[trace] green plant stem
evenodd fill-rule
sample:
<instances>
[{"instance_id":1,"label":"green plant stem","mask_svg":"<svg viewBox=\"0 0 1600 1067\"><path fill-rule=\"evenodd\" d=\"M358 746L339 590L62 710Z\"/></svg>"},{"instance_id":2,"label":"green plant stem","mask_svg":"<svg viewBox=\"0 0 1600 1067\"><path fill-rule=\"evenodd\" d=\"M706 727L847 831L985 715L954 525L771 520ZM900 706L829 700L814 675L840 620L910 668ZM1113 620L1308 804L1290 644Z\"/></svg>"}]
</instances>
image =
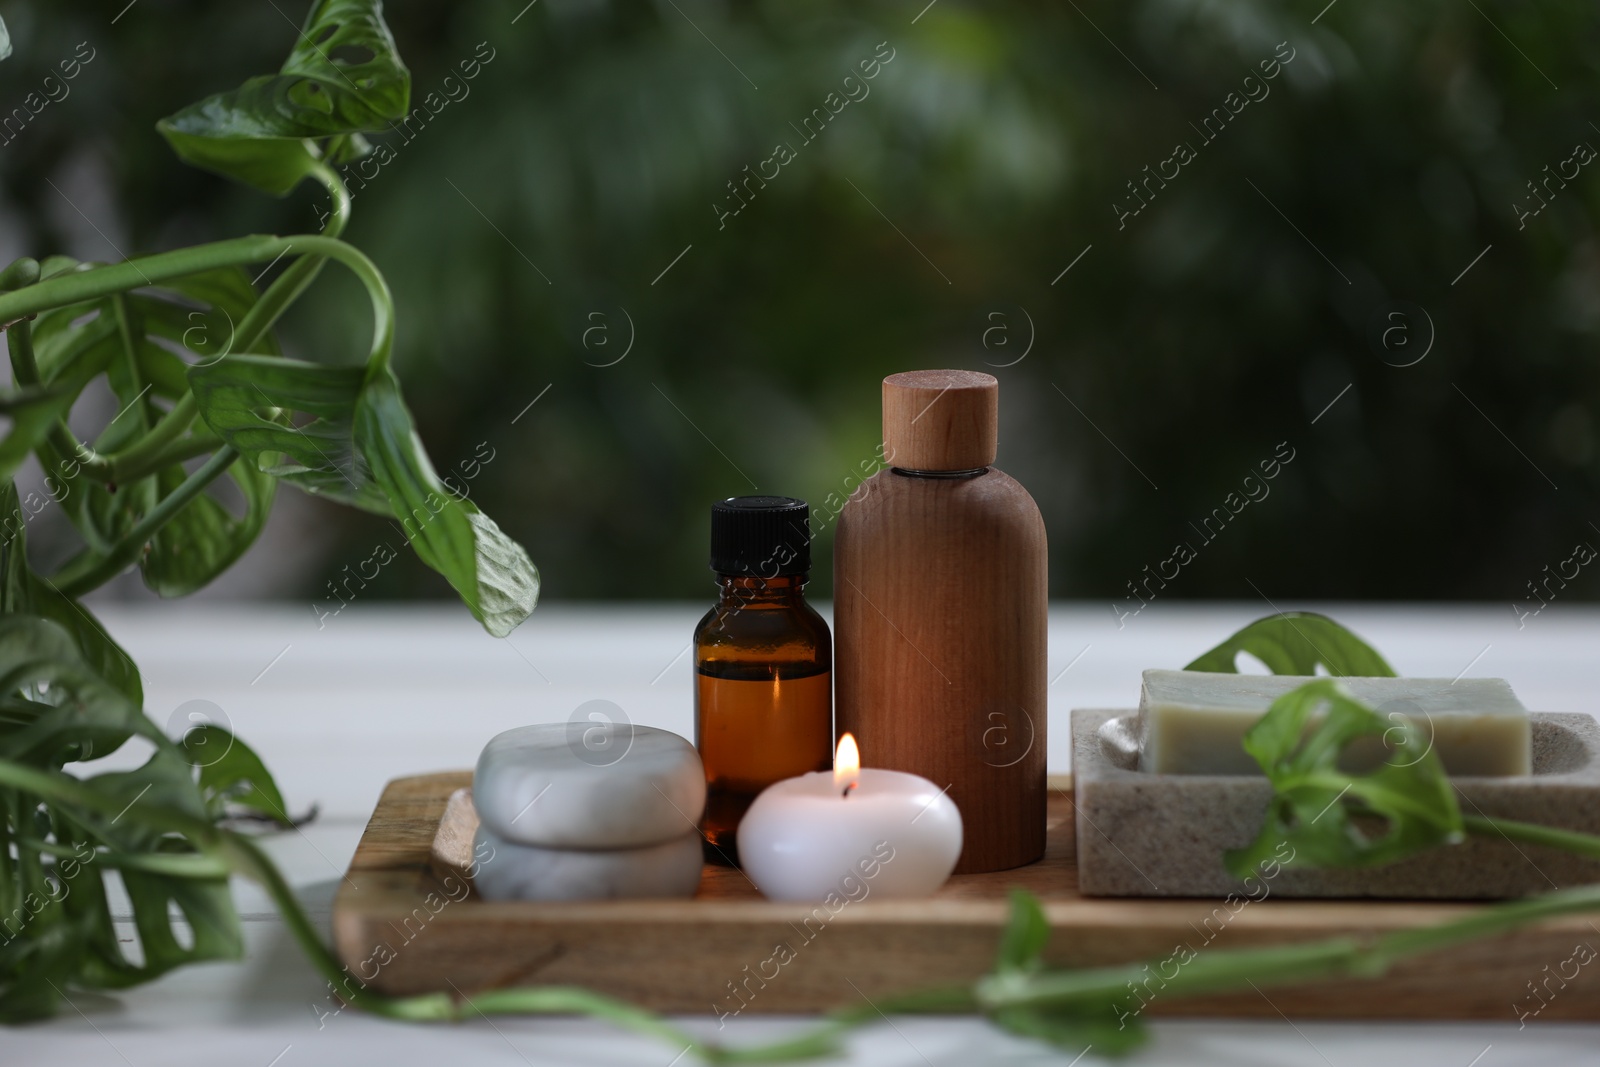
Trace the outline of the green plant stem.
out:
<instances>
[{"instance_id":1,"label":"green plant stem","mask_svg":"<svg viewBox=\"0 0 1600 1067\"><path fill-rule=\"evenodd\" d=\"M40 269L39 262L29 257L22 257L0 271L0 293L32 285L38 280ZM2 329L4 323L0 323Z\"/></svg>"},{"instance_id":2,"label":"green plant stem","mask_svg":"<svg viewBox=\"0 0 1600 1067\"><path fill-rule=\"evenodd\" d=\"M837 1052L839 1039L851 1030L889 1014L970 1013L981 1010L973 987L947 987L915 991L828 1013L823 1022L796 1035L763 1045L739 1047L710 1046L705 1054L708 1062L718 1064L750 1064L783 1063L831 1055Z\"/></svg>"},{"instance_id":3,"label":"green plant stem","mask_svg":"<svg viewBox=\"0 0 1600 1067\"><path fill-rule=\"evenodd\" d=\"M583 1014L602 1019L629 1030L660 1039L684 1051L693 1051L703 1059L717 1059L718 1052L657 1015L624 1002L577 987L547 986L521 989L490 990L463 999L467 1008L486 1017L497 1014ZM462 1017L471 1017L467 1012L461 1012Z\"/></svg>"},{"instance_id":4,"label":"green plant stem","mask_svg":"<svg viewBox=\"0 0 1600 1067\"><path fill-rule=\"evenodd\" d=\"M25 319L11 324L6 331L8 335L8 349L13 368L15 381L18 386L37 386L41 384L31 333L31 323Z\"/></svg>"},{"instance_id":5,"label":"green plant stem","mask_svg":"<svg viewBox=\"0 0 1600 1067\"><path fill-rule=\"evenodd\" d=\"M10 322L54 308L161 283L203 271L253 263L270 262L285 254L317 255L340 262L354 273L367 291L374 310L374 333L369 359L380 364L388 363L393 343L393 300L382 274L362 252L335 238L307 234L282 237L259 235L231 239L127 260L121 263L56 276L21 290L0 294L0 322Z\"/></svg>"},{"instance_id":6,"label":"green plant stem","mask_svg":"<svg viewBox=\"0 0 1600 1067\"><path fill-rule=\"evenodd\" d=\"M192 393L185 393L153 428L126 448L112 453L98 453L82 443L52 439L51 443L62 456L73 455L80 473L111 486L125 485L157 472L165 467L212 451L222 444L222 438L208 429L203 429L187 437L182 436L198 415L198 405ZM70 448L75 443L78 452L63 451L64 447Z\"/></svg>"},{"instance_id":7,"label":"green plant stem","mask_svg":"<svg viewBox=\"0 0 1600 1067\"><path fill-rule=\"evenodd\" d=\"M297 259L280 274L250 309L237 327L229 351L250 352L272 326L313 281L326 262L325 256L307 255ZM330 195L332 206L329 218L322 231L324 238L338 238L348 222L351 200L344 182L332 167L319 162L311 173L325 186Z\"/></svg>"},{"instance_id":8,"label":"green plant stem","mask_svg":"<svg viewBox=\"0 0 1600 1067\"><path fill-rule=\"evenodd\" d=\"M340 243L354 258L323 251L319 254L303 254L279 275L238 325L228 349L248 353L316 278L328 258L341 259L365 285L380 323L374 327L373 356L387 361L387 343L380 356L376 330L386 330L392 343L394 304L382 276L365 256ZM98 453L74 436L63 420L50 429L50 443L61 456L72 456L82 474L106 485L126 485L158 470L172 459L165 449L188 429L199 410L193 394L184 394L148 433L116 453ZM325 163L318 163L314 176L327 188L334 205L318 242L336 240L350 219L350 195L338 173ZM14 337L21 336L22 355L12 352L18 386L41 385L29 324L24 319L10 327ZM38 277L38 262L20 259L0 274L0 292L14 284L34 285ZM130 358L134 345L124 303L118 300L117 327ZM190 273L184 270L158 278L148 270L140 270L138 283L129 282L120 292ZM211 248L204 245L116 265L124 267ZM41 307L30 314L94 296L82 296ZM178 459L191 458L209 449L178 450ZM298 238L283 238L288 244L271 258L288 254ZM263 254L220 266L237 266L268 257Z\"/></svg>"},{"instance_id":9,"label":"green plant stem","mask_svg":"<svg viewBox=\"0 0 1600 1067\"><path fill-rule=\"evenodd\" d=\"M1600 859L1600 836L1496 817L1468 815L1462 815L1463 826L1469 831L1486 837L1496 837L1551 847L1594 859Z\"/></svg>"},{"instance_id":10,"label":"green plant stem","mask_svg":"<svg viewBox=\"0 0 1600 1067\"><path fill-rule=\"evenodd\" d=\"M239 458L239 452L224 444L201 466L143 516L133 528L104 554L80 555L63 567L52 580L60 591L68 596L78 597L115 577L138 560L145 546L155 534L210 483Z\"/></svg>"},{"instance_id":11,"label":"green plant stem","mask_svg":"<svg viewBox=\"0 0 1600 1067\"><path fill-rule=\"evenodd\" d=\"M64 419L58 419L46 432L38 454L46 471L62 471L69 461L78 465L78 474L89 473L84 468L85 463L96 458L93 452L75 438ZM31 322L26 318L10 324L6 331L14 378L19 386L42 386L41 378L32 341Z\"/></svg>"},{"instance_id":12,"label":"green plant stem","mask_svg":"<svg viewBox=\"0 0 1600 1067\"><path fill-rule=\"evenodd\" d=\"M96 851L92 862L118 869L127 869L190 878L215 878L225 876L232 872L227 865L213 856L202 853L147 853L143 854ZM17 845L62 859L73 859L85 864L77 851L59 844L34 838L16 837Z\"/></svg>"},{"instance_id":13,"label":"green plant stem","mask_svg":"<svg viewBox=\"0 0 1600 1067\"><path fill-rule=\"evenodd\" d=\"M1579 913L1600 911L1600 886L1585 886L1475 910L1463 918L1422 928L1400 931L1371 939L1344 936L1313 942L1267 948L1201 952L1182 966L1171 980L1158 975L1160 995L1182 995L1226 991L1254 984L1292 984L1344 976L1377 977L1400 959L1507 932L1541 920ZM1024 1006L1069 1006L1075 1003L1102 1002L1108 996L1130 996L1129 983L1138 988L1153 977L1148 962L1067 972L992 976L978 982L979 1000L987 1010Z\"/></svg>"},{"instance_id":14,"label":"green plant stem","mask_svg":"<svg viewBox=\"0 0 1600 1067\"><path fill-rule=\"evenodd\" d=\"M142 387L143 380L138 360L138 345L134 336L132 322L126 292L112 295L112 304L128 382L128 387L136 396L123 411L123 417L133 416L141 431L149 431L149 412L143 398L146 392Z\"/></svg>"},{"instance_id":15,"label":"green plant stem","mask_svg":"<svg viewBox=\"0 0 1600 1067\"><path fill-rule=\"evenodd\" d=\"M198 405L192 393L185 392L160 420L140 438L124 449L99 457L103 469L99 472L90 470L91 475L110 484L125 484L152 473L171 463L171 447L192 424L198 413ZM179 459L192 457L210 449L188 450L191 446L179 450ZM222 440L208 430L190 440Z\"/></svg>"},{"instance_id":16,"label":"green plant stem","mask_svg":"<svg viewBox=\"0 0 1600 1067\"><path fill-rule=\"evenodd\" d=\"M137 479L154 473L168 466L185 461L215 450L224 443L222 438L208 429L203 428L194 433L153 449L140 449L138 453L119 459L113 457L113 471L117 477L116 484Z\"/></svg>"}]
</instances>

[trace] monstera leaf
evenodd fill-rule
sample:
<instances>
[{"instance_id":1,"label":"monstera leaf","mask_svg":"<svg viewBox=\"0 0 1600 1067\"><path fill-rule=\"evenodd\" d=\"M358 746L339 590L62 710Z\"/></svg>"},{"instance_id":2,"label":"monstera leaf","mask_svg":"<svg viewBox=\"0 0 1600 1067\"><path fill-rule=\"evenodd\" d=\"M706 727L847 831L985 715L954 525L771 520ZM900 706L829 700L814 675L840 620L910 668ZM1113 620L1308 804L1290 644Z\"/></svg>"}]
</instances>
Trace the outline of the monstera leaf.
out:
<instances>
[{"instance_id":1,"label":"monstera leaf","mask_svg":"<svg viewBox=\"0 0 1600 1067\"><path fill-rule=\"evenodd\" d=\"M47 579L34 573L27 564L26 525L35 502L22 500L10 478L0 480L0 615L33 615L52 622L65 631L79 657L95 673L136 707L142 705L143 693L139 672L129 656L83 606L63 593Z\"/></svg>"},{"instance_id":2,"label":"monstera leaf","mask_svg":"<svg viewBox=\"0 0 1600 1067\"><path fill-rule=\"evenodd\" d=\"M1315 613L1297 611L1280 613L1256 620L1188 664L1185 670L1227 673L1238 673L1237 658L1240 653L1248 653L1260 659L1273 674L1313 676L1320 665L1332 676L1394 676L1395 672L1379 653L1352 632L1327 616Z\"/></svg>"},{"instance_id":3,"label":"monstera leaf","mask_svg":"<svg viewBox=\"0 0 1600 1067\"><path fill-rule=\"evenodd\" d=\"M410 79L383 18L381 0L321 0L313 6L295 47L278 74L251 78L237 89L213 95L162 120L157 127L184 161L278 196L285 195L313 170L333 145L359 145L359 133L388 129L409 110Z\"/></svg>"},{"instance_id":4,"label":"monstera leaf","mask_svg":"<svg viewBox=\"0 0 1600 1067\"><path fill-rule=\"evenodd\" d=\"M200 272L162 285L66 305L40 314L33 324L33 345L43 388L74 399L89 381L102 374L118 401L119 411L91 445L99 453L113 453L146 433L166 408L188 394L187 372L193 360L202 364L226 361L234 330L256 301L257 293L243 269L229 268ZM189 502L150 542L139 561L147 585L163 596L180 596L203 587L240 557L260 534L276 488L272 480L241 460L226 471L245 507L238 516L204 493ZM108 485L84 474L77 459L34 441L46 473L58 487L59 505L81 533L86 549L77 566L86 566L108 552L186 476L178 463L128 483ZM44 263L45 278L96 268L58 256ZM12 436L32 429L18 415ZM264 350L277 351L270 335L258 343ZM6 458L10 440L0 445L0 461Z\"/></svg>"},{"instance_id":5,"label":"monstera leaf","mask_svg":"<svg viewBox=\"0 0 1600 1067\"><path fill-rule=\"evenodd\" d=\"M1236 877L1244 877L1275 860L1285 866L1358 867L1386 864L1463 837L1463 823L1452 786L1431 740L1409 721L1388 718L1354 698L1340 682L1329 678L1311 681L1277 699L1244 736L1244 747L1264 771L1275 790L1262 827L1252 845L1226 853L1225 864ZM1362 740L1391 750L1390 758L1372 770L1356 773L1340 767L1340 758L1351 744Z\"/></svg>"},{"instance_id":6,"label":"monstera leaf","mask_svg":"<svg viewBox=\"0 0 1600 1067\"><path fill-rule=\"evenodd\" d=\"M539 596L539 574L524 550L468 500L451 492L440 480L421 443L393 372L382 361L367 367L326 366L276 357L236 356L214 364L194 367L188 374L202 415L210 426L259 469L300 488L398 520L401 529L422 560L445 577L491 634L504 637L532 612Z\"/></svg>"}]
</instances>

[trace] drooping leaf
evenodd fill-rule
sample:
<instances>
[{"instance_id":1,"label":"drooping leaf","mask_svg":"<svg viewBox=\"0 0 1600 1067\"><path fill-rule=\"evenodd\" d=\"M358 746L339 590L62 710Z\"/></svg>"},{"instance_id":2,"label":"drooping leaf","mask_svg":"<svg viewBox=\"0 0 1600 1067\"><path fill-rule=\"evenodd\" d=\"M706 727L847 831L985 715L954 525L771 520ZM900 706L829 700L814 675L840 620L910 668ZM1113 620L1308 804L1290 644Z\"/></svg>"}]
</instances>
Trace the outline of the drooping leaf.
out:
<instances>
[{"instance_id":1,"label":"drooping leaf","mask_svg":"<svg viewBox=\"0 0 1600 1067\"><path fill-rule=\"evenodd\" d=\"M394 375L385 364L370 370L358 403L355 427L356 442L412 545L424 562L444 575L490 634L505 637L534 610L539 590L539 573L522 547L506 535L469 500L456 497L440 481L420 441Z\"/></svg>"},{"instance_id":2,"label":"drooping leaf","mask_svg":"<svg viewBox=\"0 0 1600 1067\"><path fill-rule=\"evenodd\" d=\"M1244 746L1269 778L1274 790L1261 831L1252 845L1225 854L1226 867L1241 879L1266 864L1318 867L1362 867L1390 863L1437 845L1457 841L1463 836L1462 819L1451 784L1429 738L1404 718L1386 718L1354 697L1334 679L1320 679L1301 686L1274 701L1268 711L1245 735ZM1366 772L1345 771L1339 765L1341 755L1357 739L1386 748L1390 754L1378 767Z\"/></svg>"},{"instance_id":3,"label":"drooping leaf","mask_svg":"<svg viewBox=\"0 0 1600 1067\"><path fill-rule=\"evenodd\" d=\"M503 637L530 614L537 600L540 577L524 550L469 501L461 499L442 484L422 446L390 368L333 367L275 357L233 356L215 364L193 367L188 374L203 418L220 436L271 475L305 490L396 519L423 561L446 577L490 634Z\"/></svg>"},{"instance_id":4,"label":"drooping leaf","mask_svg":"<svg viewBox=\"0 0 1600 1067\"><path fill-rule=\"evenodd\" d=\"M291 824L280 789L260 757L248 746L228 731L211 723L203 723L186 732L180 742L184 754L199 771L199 785L212 818L221 818L237 808L253 812L286 826Z\"/></svg>"},{"instance_id":5,"label":"drooping leaf","mask_svg":"<svg viewBox=\"0 0 1600 1067\"><path fill-rule=\"evenodd\" d=\"M356 143L349 135L388 130L409 111L410 78L382 16L382 0L317 0L292 52L278 74L251 78L236 89L209 97L162 120L157 127L184 161L276 195L285 195L310 173L321 156L320 140L339 138L338 155L346 155Z\"/></svg>"},{"instance_id":6,"label":"drooping leaf","mask_svg":"<svg viewBox=\"0 0 1600 1067\"><path fill-rule=\"evenodd\" d=\"M1241 652L1257 656L1274 674L1309 676L1316 674L1319 664L1334 676L1395 676L1393 668L1367 643L1331 618L1320 614L1304 612L1286 612L1257 619L1187 665L1186 670L1228 673L1238 673L1237 658Z\"/></svg>"},{"instance_id":7,"label":"drooping leaf","mask_svg":"<svg viewBox=\"0 0 1600 1067\"><path fill-rule=\"evenodd\" d=\"M365 371L363 367L336 367L269 356L237 355L221 361L192 368L188 374L202 417L211 428L264 472L306 491L384 515L393 515L386 496L374 480L354 441L354 422Z\"/></svg>"}]
</instances>

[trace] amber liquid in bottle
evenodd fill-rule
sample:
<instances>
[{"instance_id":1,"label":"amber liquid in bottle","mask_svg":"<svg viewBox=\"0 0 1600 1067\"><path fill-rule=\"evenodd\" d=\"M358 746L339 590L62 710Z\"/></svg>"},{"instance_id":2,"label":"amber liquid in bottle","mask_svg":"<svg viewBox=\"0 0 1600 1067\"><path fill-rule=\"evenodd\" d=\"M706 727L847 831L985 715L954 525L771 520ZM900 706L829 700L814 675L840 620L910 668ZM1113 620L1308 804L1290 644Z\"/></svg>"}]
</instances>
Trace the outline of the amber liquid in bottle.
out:
<instances>
[{"instance_id":1,"label":"amber liquid in bottle","mask_svg":"<svg viewBox=\"0 0 1600 1067\"><path fill-rule=\"evenodd\" d=\"M832 766L831 644L827 624L802 598L805 575L767 578L718 575L721 597L695 629L696 696L696 742L707 774L708 796L702 824L707 860L714 863L737 865L736 826L759 792L775 782Z\"/></svg>"}]
</instances>

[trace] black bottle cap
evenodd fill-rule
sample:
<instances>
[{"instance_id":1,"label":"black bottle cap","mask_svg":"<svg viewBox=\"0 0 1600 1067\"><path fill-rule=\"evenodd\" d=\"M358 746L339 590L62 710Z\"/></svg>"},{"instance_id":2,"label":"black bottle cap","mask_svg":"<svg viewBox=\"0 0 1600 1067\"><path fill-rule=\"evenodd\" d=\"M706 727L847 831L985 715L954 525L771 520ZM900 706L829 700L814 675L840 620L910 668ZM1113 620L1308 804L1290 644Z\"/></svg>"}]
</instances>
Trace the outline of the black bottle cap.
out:
<instances>
[{"instance_id":1,"label":"black bottle cap","mask_svg":"<svg viewBox=\"0 0 1600 1067\"><path fill-rule=\"evenodd\" d=\"M809 511L806 501L791 497L758 495L729 498L712 504L710 566L718 574L765 577L808 574L811 566L810 549Z\"/></svg>"}]
</instances>

